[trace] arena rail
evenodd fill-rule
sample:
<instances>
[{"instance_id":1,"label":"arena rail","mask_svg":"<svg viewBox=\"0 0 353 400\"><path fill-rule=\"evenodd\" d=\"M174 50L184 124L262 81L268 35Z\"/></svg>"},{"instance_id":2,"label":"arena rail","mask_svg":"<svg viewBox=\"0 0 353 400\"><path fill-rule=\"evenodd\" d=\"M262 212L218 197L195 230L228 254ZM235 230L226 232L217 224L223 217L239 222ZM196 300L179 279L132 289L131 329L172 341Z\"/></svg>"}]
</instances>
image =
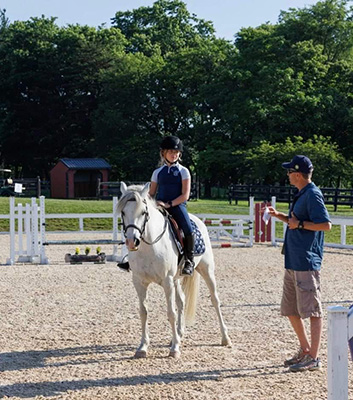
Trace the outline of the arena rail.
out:
<instances>
[{"instance_id":1,"label":"arena rail","mask_svg":"<svg viewBox=\"0 0 353 400\"><path fill-rule=\"evenodd\" d=\"M125 256L126 250L121 229L119 230L117 207L118 197L113 197L113 213L87 214L45 214L45 196L40 196L38 207L36 198L32 198L30 204L26 204L24 208L22 204L15 205L15 198L10 196L10 215L0 215L0 219L10 219L10 256L5 263L13 266L16 262L27 263L49 264L46 254L46 247L54 245L107 244L113 245L113 253L107 256L108 261L117 261ZM253 199L250 199L251 205L249 209L249 215L220 215L216 214L208 215L202 214L198 215L208 226L211 241L216 241L219 243L212 243L212 248L221 248L245 246L251 247L253 243L252 227L254 218L254 210ZM46 219L60 219L79 219L79 231L46 231ZM112 233L112 239L89 239L85 238L81 240L47 240L47 235L54 234L69 234L78 233L83 234ZM113 231L86 231L84 225L85 218L112 218Z\"/></svg>"},{"instance_id":2,"label":"arena rail","mask_svg":"<svg viewBox=\"0 0 353 400\"><path fill-rule=\"evenodd\" d=\"M352 359L353 357L353 307L349 309L341 306L332 306L327 308L328 314L328 334L327 349L328 353L327 357L328 361L327 372L328 400L348 400L348 348L347 343L349 343Z\"/></svg>"},{"instance_id":3,"label":"arena rail","mask_svg":"<svg viewBox=\"0 0 353 400\"><path fill-rule=\"evenodd\" d=\"M120 259L118 252L118 245L123 244L121 232L119 241L118 236L119 236L118 227L117 198L113 198L113 214L45 214L45 197L40 195L39 206L37 205L36 198L31 198L31 204L27 203L24 208L22 204L15 205L15 197L10 197L10 213L8 216L0 215L1 219L8 218L10 221L10 256L5 263L13 266L16 262L45 264L49 263L46 253L45 246L51 245L80 244L109 244L113 245L113 253L107 256L107 260L116 261ZM85 218L113 218L113 230L108 232L112 234L112 239L101 239L91 240L87 239L77 240L60 240L46 241L46 219L55 218L75 218L79 218L80 229L79 233L85 233L83 222ZM59 233L76 233L75 232L61 232ZM49 232L53 234L59 232ZM98 233L104 233L102 230Z\"/></svg>"}]
</instances>

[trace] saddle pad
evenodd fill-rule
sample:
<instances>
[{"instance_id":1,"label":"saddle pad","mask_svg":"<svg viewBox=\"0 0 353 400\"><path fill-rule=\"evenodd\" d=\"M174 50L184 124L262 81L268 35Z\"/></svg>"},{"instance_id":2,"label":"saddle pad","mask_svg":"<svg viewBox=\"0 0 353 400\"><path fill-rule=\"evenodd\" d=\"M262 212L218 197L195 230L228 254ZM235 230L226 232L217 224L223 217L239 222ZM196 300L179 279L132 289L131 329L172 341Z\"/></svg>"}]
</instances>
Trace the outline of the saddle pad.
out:
<instances>
[{"instance_id":1,"label":"saddle pad","mask_svg":"<svg viewBox=\"0 0 353 400\"><path fill-rule=\"evenodd\" d=\"M191 222L191 223L195 239L194 254L197 255L202 255L205 251L205 245L204 240L201 233L196 224L192 219Z\"/></svg>"}]
</instances>

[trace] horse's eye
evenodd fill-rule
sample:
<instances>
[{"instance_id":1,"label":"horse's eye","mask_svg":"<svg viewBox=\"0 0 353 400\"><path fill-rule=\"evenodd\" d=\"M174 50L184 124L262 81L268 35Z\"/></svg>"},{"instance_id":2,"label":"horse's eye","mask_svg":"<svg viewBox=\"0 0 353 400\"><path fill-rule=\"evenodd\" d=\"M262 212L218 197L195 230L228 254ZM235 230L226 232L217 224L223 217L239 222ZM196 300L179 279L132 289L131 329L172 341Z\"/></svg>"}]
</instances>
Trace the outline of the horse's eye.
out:
<instances>
[{"instance_id":1,"label":"horse's eye","mask_svg":"<svg viewBox=\"0 0 353 400\"><path fill-rule=\"evenodd\" d=\"M121 216L124 216L125 214L123 210L121 213Z\"/></svg>"}]
</instances>

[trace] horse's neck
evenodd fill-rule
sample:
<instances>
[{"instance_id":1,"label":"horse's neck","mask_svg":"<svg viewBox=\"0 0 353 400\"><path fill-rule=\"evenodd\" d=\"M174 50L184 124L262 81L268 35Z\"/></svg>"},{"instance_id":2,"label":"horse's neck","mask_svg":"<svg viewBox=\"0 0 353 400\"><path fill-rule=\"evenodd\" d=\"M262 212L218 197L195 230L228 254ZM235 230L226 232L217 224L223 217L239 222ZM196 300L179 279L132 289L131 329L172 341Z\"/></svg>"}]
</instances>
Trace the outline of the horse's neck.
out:
<instances>
[{"instance_id":1,"label":"horse's neck","mask_svg":"<svg viewBox=\"0 0 353 400\"><path fill-rule=\"evenodd\" d=\"M166 217L161 211L152 205L150 205L149 208L149 213L150 217L146 228L146 233L149 237L149 239L153 239L163 231L165 226L166 220L165 222Z\"/></svg>"}]
</instances>

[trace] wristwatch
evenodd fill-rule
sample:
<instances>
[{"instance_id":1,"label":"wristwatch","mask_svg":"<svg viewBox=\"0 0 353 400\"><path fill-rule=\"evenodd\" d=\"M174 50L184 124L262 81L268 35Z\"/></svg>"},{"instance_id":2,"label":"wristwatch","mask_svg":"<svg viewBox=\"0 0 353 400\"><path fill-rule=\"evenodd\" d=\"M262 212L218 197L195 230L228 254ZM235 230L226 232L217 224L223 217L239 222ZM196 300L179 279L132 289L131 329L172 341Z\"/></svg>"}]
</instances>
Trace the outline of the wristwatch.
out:
<instances>
[{"instance_id":1,"label":"wristwatch","mask_svg":"<svg viewBox=\"0 0 353 400\"><path fill-rule=\"evenodd\" d=\"M304 229L304 221L299 221L297 229L298 228L300 230Z\"/></svg>"},{"instance_id":2,"label":"wristwatch","mask_svg":"<svg viewBox=\"0 0 353 400\"><path fill-rule=\"evenodd\" d=\"M168 201L167 204L171 207L173 207L172 202L173 201Z\"/></svg>"}]
</instances>

